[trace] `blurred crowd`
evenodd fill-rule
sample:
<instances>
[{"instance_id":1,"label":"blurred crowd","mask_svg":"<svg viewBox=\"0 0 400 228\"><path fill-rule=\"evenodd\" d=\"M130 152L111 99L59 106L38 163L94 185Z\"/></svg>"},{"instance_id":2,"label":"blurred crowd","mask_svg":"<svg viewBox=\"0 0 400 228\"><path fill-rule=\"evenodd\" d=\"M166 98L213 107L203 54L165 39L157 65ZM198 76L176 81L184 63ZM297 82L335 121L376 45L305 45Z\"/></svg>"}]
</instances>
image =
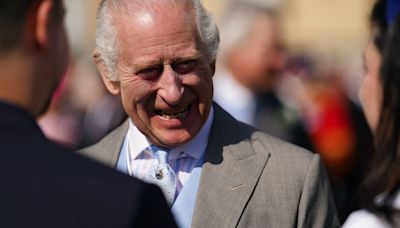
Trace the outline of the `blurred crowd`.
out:
<instances>
[{"instance_id":1,"label":"blurred crowd","mask_svg":"<svg viewBox=\"0 0 400 228\"><path fill-rule=\"evenodd\" d=\"M338 53L332 53L328 56L313 52L306 47L293 49L285 43L286 39L282 28L281 17L285 14L279 1L229 1L216 16L221 34L221 45L219 60L214 78L214 100L238 119L273 135L301 146L321 155L329 174L339 218L343 222L352 210L357 209L358 204L355 200L358 186L365 169L365 161L372 146L371 134L356 97L355 87L349 84L348 78L356 75L331 59ZM90 51L87 56L74 58L62 83L53 99L50 109L38 122L48 137L75 148L81 148L96 142L122 122L126 117L119 99L107 94L91 60ZM360 58L363 49L354 55Z\"/></svg>"},{"instance_id":2,"label":"blurred crowd","mask_svg":"<svg viewBox=\"0 0 400 228\"><path fill-rule=\"evenodd\" d=\"M73 148L79 148L90 145L98 141L110 131L121 123L126 117L119 99L109 94L105 89L93 65L85 61L75 61L70 64L69 69L53 98L48 112L39 120L39 124L46 135L53 139Z\"/></svg>"}]
</instances>

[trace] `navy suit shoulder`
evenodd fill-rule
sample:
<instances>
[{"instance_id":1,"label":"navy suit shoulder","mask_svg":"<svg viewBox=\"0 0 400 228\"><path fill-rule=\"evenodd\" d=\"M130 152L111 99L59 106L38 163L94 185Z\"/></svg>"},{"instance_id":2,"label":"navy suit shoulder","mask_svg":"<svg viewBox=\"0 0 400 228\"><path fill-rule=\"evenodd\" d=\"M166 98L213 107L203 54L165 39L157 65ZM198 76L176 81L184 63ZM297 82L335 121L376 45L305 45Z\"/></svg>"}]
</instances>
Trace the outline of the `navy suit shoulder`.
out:
<instances>
[{"instance_id":1,"label":"navy suit shoulder","mask_svg":"<svg viewBox=\"0 0 400 228\"><path fill-rule=\"evenodd\" d=\"M19 108L0 102L0 212L1 216L0 227L176 227L174 220L160 190L156 187L119 173L109 168L94 162L77 154L62 146L50 141L44 136L32 117ZM152 218L157 214L157 219Z\"/></svg>"}]
</instances>

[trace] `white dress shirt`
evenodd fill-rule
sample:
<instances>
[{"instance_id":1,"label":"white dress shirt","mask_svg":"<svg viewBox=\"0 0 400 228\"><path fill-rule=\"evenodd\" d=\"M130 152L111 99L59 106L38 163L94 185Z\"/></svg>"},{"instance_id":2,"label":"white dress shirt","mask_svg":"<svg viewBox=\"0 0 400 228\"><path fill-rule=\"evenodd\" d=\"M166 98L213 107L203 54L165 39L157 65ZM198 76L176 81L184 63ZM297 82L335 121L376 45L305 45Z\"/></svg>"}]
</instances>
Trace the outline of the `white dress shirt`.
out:
<instances>
[{"instance_id":1,"label":"white dress shirt","mask_svg":"<svg viewBox=\"0 0 400 228\"><path fill-rule=\"evenodd\" d=\"M342 228L390 228L392 227L388 222L372 213L366 210L359 210L350 214ZM399 192L396 197L394 203L394 208L399 209L400 211L400 192Z\"/></svg>"},{"instance_id":2,"label":"white dress shirt","mask_svg":"<svg viewBox=\"0 0 400 228\"><path fill-rule=\"evenodd\" d=\"M256 110L256 99L254 94L247 88L242 85L238 82L227 72L219 72L213 77L214 89L214 100L224 109L234 117L238 120L251 125L254 125L254 117Z\"/></svg>"},{"instance_id":3,"label":"white dress shirt","mask_svg":"<svg viewBox=\"0 0 400 228\"><path fill-rule=\"evenodd\" d=\"M176 192L175 197L177 196L190 176L192 170L198 161L203 155L208 144L208 140L214 116L214 111L212 106L209 115L205 123L197 135L190 141L176 148L172 148L169 152L168 159L168 164L174 169L177 179ZM152 166L158 163L157 158L152 153L145 149L151 145L146 136L141 133L130 119L129 122L129 128L127 134L128 153L127 154L127 165L129 174L143 180L145 176Z\"/></svg>"}]
</instances>

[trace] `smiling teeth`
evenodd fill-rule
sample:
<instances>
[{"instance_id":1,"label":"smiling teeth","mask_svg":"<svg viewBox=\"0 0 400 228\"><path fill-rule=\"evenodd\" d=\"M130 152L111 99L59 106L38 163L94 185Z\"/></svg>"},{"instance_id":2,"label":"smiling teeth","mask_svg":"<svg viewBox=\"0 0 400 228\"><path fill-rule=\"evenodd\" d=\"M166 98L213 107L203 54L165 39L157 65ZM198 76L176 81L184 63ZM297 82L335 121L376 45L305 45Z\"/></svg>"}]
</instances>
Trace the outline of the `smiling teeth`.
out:
<instances>
[{"instance_id":1,"label":"smiling teeth","mask_svg":"<svg viewBox=\"0 0 400 228\"><path fill-rule=\"evenodd\" d=\"M189 108L187 106L185 109L179 112L175 112L175 113L165 111L161 111L161 115L163 118L170 119L180 119L185 117L188 113Z\"/></svg>"}]
</instances>

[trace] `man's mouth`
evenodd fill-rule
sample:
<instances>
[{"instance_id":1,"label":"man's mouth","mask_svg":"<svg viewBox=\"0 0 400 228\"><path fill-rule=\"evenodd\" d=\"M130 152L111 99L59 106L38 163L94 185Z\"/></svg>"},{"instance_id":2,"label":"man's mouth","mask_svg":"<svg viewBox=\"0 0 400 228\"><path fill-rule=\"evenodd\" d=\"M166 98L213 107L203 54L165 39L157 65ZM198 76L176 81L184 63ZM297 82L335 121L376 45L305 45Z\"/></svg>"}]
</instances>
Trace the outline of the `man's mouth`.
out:
<instances>
[{"instance_id":1,"label":"man's mouth","mask_svg":"<svg viewBox=\"0 0 400 228\"><path fill-rule=\"evenodd\" d=\"M166 119L181 119L185 118L188 114L191 108L192 104L189 104L189 105L180 110L172 111L170 111L156 110L155 113Z\"/></svg>"}]
</instances>

